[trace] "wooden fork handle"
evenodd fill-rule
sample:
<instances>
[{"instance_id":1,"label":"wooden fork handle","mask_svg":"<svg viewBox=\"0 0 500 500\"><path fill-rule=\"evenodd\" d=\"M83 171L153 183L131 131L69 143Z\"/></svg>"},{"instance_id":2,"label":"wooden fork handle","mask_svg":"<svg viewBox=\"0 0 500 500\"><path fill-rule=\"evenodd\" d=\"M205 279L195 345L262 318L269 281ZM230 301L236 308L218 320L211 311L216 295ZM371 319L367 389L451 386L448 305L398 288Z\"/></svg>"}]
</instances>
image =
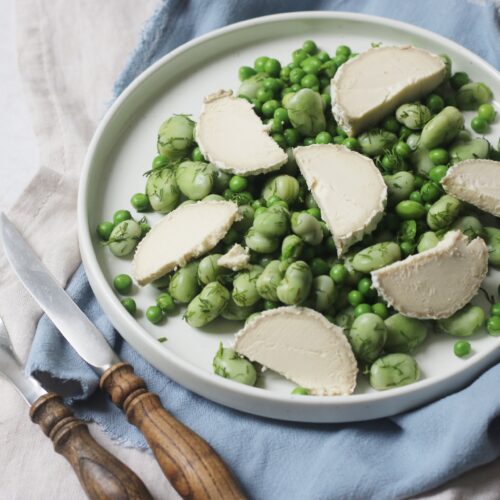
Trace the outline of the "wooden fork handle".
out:
<instances>
[{"instance_id":1,"label":"wooden fork handle","mask_svg":"<svg viewBox=\"0 0 500 500\"><path fill-rule=\"evenodd\" d=\"M163 472L181 497L193 500L220 499L231 500L245 498L234 479L231 473L217 453L198 435L177 420L164 409L157 395L148 391L143 379L134 374L133 367L127 363L120 363L108 369L102 376L100 382L101 388L109 393L113 402L124 411L129 421L143 433Z\"/></svg>"},{"instance_id":2,"label":"wooden fork handle","mask_svg":"<svg viewBox=\"0 0 500 500\"><path fill-rule=\"evenodd\" d=\"M30 418L41 427L43 431L53 442L55 451L64 456L74 469L83 488L89 498L93 500L115 499L126 500L148 500L152 498L146 487L137 475L125 465L96 442L89 432L87 425L82 421L75 418L69 408L65 406L60 397L52 392L40 397L30 408Z\"/></svg>"}]
</instances>

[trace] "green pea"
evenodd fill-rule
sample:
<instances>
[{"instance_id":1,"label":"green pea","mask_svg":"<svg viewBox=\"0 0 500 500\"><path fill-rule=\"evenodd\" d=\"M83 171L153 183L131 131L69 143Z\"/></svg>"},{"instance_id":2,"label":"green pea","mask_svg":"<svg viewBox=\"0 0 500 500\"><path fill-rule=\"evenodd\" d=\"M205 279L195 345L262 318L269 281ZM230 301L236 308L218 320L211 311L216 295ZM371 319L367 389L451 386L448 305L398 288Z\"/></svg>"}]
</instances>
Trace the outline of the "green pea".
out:
<instances>
[{"instance_id":1,"label":"green pea","mask_svg":"<svg viewBox=\"0 0 500 500\"><path fill-rule=\"evenodd\" d=\"M132 219L132 217L131 213L127 210L119 210L114 213L113 218L113 223L116 225L124 221Z\"/></svg>"},{"instance_id":2,"label":"green pea","mask_svg":"<svg viewBox=\"0 0 500 500\"><path fill-rule=\"evenodd\" d=\"M401 253L399 245L393 242L383 242L367 247L355 254L352 263L355 270L364 273L368 273L386 266L401 259Z\"/></svg>"},{"instance_id":3,"label":"green pea","mask_svg":"<svg viewBox=\"0 0 500 500\"><path fill-rule=\"evenodd\" d=\"M175 171L169 167L164 169L154 170L149 175L146 184L146 193L152 208L161 213L167 213L175 209L179 202L180 196L180 191L176 179Z\"/></svg>"},{"instance_id":4,"label":"green pea","mask_svg":"<svg viewBox=\"0 0 500 500\"><path fill-rule=\"evenodd\" d=\"M458 216L462 206L460 201L451 195L444 195L432 205L427 213L427 225L433 230L444 229L453 223Z\"/></svg>"},{"instance_id":5,"label":"green pea","mask_svg":"<svg viewBox=\"0 0 500 500\"><path fill-rule=\"evenodd\" d=\"M368 156L373 157L384 154L386 150L389 150L397 141L398 137L392 133L382 129L373 129L358 136L359 147L362 153Z\"/></svg>"},{"instance_id":6,"label":"green pea","mask_svg":"<svg viewBox=\"0 0 500 500\"><path fill-rule=\"evenodd\" d=\"M370 371L370 385L377 390L384 390L396 387L401 387L416 382L419 377L419 371L417 363L412 357L407 354L399 353L392 353L378 359L372 364Z\"/></svg>"},{"instance_id":7,"label":"green pea","mask_svg":"<svg viewBox=\"0 0 500 500\"><path fill-rule=\"evenodd\" d=\"M238 354L231 348L224 348L222 342L213 360L213 367L214 373L225 378L241 383L252 386L255 385L257 378L257 373L255 368L251 362Z\"/></svg>"},{"instance_id":8,"label":"green pea","mask_svg":"<svg viewBox=\"0 0 500 500\"><path fill-rule=\"evenodd\" d=\"M389 317L384 321L387 329L387 338L384 347L386 351L391 352L409 353L418 346L423 343L427 335L427 328L424 322L413 318L408 318L398 313Z\"/></svg>"},{"instance_id":9,"label":"green pea","mask_svg":"<svg viewBox=\"0 0 500 500\"><path fill-rule=\"evenodd\" d=\"M471 345L469 342L465 341L456 341L454 345L454 354L458 357L465 357L469 355L471 351Z\"/></svg>"},{"instance_id":10,"label":"green pea","mask_svg":"<svg viewBox=\"0 0 500 500\"><path fill-rule=\"evenodd\" d=\"M496 336L500 336L500 316L493 316L488 319L486 328L489 335Z\"/></svg>"},{"instance_id":11,"label":"green pea","mask_svg":"<svg viewBox=\"0 0 500 500\"><path fill-rule=\"evenodd\" d=\"M469 304L448 318L439 320L437 322L440 329L452 336L463 337L467 337L472 335L484 325L485 319L485 314L482 308Z\"/></svg>"},{"instance_id":12,"label":"green pea","mask_svg":"<svg viewBox=\"0 0 500 500\"><path fill-rule=\"evenodd\" d=\"M106 221L101 223L97 226L97 233L100 238L104 241L108 241L113 230L115 226L113 222Z\"/></svg>"},{"instance_id":13,"label":"green pea","mask_svg":"<svg viewBox=\"0 0 500 500\"><path fill-rule=\"evenodd\" d=\"M483 138L477 138L471 139L467 137L461 138L459 137L450 145L449 152L452 164L469 159L484 159L488 157L490 146L487 140Z\"/></svg>"},{"instance_id":14,"label":"green pea","mask_svg":"<svg viewBox=\"0 0 500 500\"><path fill-rule=\"evenodd\" d=\"M121 300L121 303L126 310L133 316L135 316L137 309L136 303L133 298L129 297L126 297Z\"/></svg>"},{"instance_id":15,"label":"green pea","mask_svg":"<svg viewBox=\"0 0 500 500\"><path fill-rule=\"evenodd\" d=\"M305 212L296 212L292 214L291 221L291 228L294 233L303 239L304 242L313 245L319 245L323 239L323 231L320 222L313 216Z\"/></svg>"},{"instance_id":16,"label":"green pea","mask_svg":"<svg viewBox=\"0 0 500 500\"><path fill-rule=\"evenodd\" d=\"M145 211L150 209L151 207L147 195L143 193L137 193L132 196L130 201L132 206L138 211Z\"/></svg>"},{"instance_id":17,"label":"green pea","mask_svg":"<svg viewBox=\"0 0 500 500\"><path fill-rule=\"evenodd\" d=\"M420 144L423 148L432 149L449 143L455 138L464 125L464 119L460 111L456 108L451 106L447 106L430 120L423 128L420 139Z\"/></svg>"},{"instance_id":18,"label":"green pea","mask_svg":"<svg viewBox=\"0 0 500 500\"><path fill-rule=\"evenodd\" d=\"M243 307L249 307L254 305L260 300L260 296L258 293L256 283L258 278L263 271L262 266L252 266L251 270L238 273L234 279L233 284L232 298L236 305Z\"/></svg>"},{"instance_id":19,"label":"green pea","mask_svg":"<svg viewBox=\"0 0 500 500\"><path fill-rule=\"evenodd\" d=\"M376 303L371 306L372 310L372 312L380 317L385 320L389 315L388 309L386 305L383 303L379 302L377 303Z\"/></svg>"},{"instance_id":20,"label":"green pea","mask_svg":"<svg viewBox=\"0 0 500 500\"><path fill-rule=\"evenodd\" d=\"M253 230L269 238L274 238L282 236L288 232L290 224L289 219L289 213L287 209L280 206L274 205L267 209L266 211L255 216L253 224Z\"/></svg>"},{"instance_id":21,"label":"green pea","mask_svg":"<svg viewBox=\"0 0 500 500\"><path fill-rule=\"evenodd\" d=\"M327 275L319 275L314 278L312 284L313 306L315 310L322 312L328 311L333 307L336 297L336 289L334 281Z\"/></svg>"},{"instance_id":22,"label":"green pea","mask_svg":"<svg viewBox=\"0 0 500 500\"><path fill-rule=\"evenodd\" d=\"M206 285L197 296L193 298L187 307L184 318L191 326L199 328L207 324L216 319L228 304L230 297L230 293L223 285L218 282L213 282Z\"/></svg>"},{"instance_id":23,"label":"green pea","mask_svg":"<svg viewBox=\"0 0 500 500\"><path fill-rule=\"evenodd\" d=\"M320 83L318 78L315 74L306 72L306 74L301 80L300 84L302 88L306 89L310 89L317 92L319 89L319 85Z\"/></svg>"},{"instance_id":24,"label":"green pea","mask_svg":"<svg viewBox=\"0 0 500 500\"><path fill-rule=\"evenodd\" d=\"M306 388L301 387L297 387L292 390L291 394L296 395L309 395L310 393L308 389Z\"/></svg>"},{"instance_id":25,"label":"green pea","mask_svg":"<svg viewBox=\"0 0 500 500\"><path fill-rule=\"evenodd\" d=\"M442 194L442 190L439 184L432 182L427 182L423 184L420 190L420 193L424 202L433 202L437 200L440 196Z\"/></svg>"},{"instance_id":26,"label":"green pea","mask_svg":"<svg viewBox=\"0 0 500 500\"><path fill-rule=\"evenodd\" d=\"M456 93L456 101L459 108L463 110L476 110L480 105L488 103L492 100L493 94L490 88L483 83L477 82L470 82L460 87Z\"/></svg>"},{"instance_id":27,"label":"green pea","mask_svg":"<svg viewBox=\"0 0 500 500\"><path fill-rule=\"evenodd\" d=\"M417 247L417 252L421 253L437 246L439 242L438 236L433 231L429 231L422 234L419 240Z\"/></svg>"},{"instance_id":28,"label":"green pea","mask_svg":"<svg viewBox=\"0 0 500 500\"><path fill-rule=\"evenodd\" d=\"M450 78L450 82L453 88L457 90L461 88L463 86L470 82L470 79L467 73L463 72L457 72Z\"/></svg>"},{"instance_id":29,"label":"green pea","mask_svg":"<svg viewBox=\"0 0 500 500\"><path fill-rule=\"evenodd\" d=\"M437 94L431 94L427 97L426 104L428 108L429 108L432 113L438 113L444 108L445 104L443 98Z\"/></svg>"},{"instance_id":30,"label":"green pea","mask_svg":"<svg viewBox=\"0 0 500 500\"><path fill-rule=\"evenodd\" d=\"M256 288L259 295L264 299L275 302L278 301L277 288L285 274L285 270L280 261L277 260L273 260L267 264L263 271L258 277L256 283Z\"/></svg>"},{"instance_id":31,"label":"green pea","mask_svg":"<svg viewBox=\"0 0 500 500\"><path fill-rule=\"evenodd\" d=\"M493 123L495 119L496 115L496 111L493 105L492 105L488 103L484 103L486 104L482 104L478 107L477 112L478 116L483 119L489 123Z\"/></svg>"},{"instance_id":32,"label":"green pea","mask_svg":"<svg viewBox=\"0 0 500 500\"><path fill-rule=\"evenodd\" d=\"M488 122L484 119L478 116L475 116L471 121L471 127L474 131L478 133L483 134L487 131L489 126Z\"/></svg>"},{"instance_id":33,"label":"green pea","mask_svg":"<svg viewBox=\"0 0 500 500\"><path fill-rule=\"evenodd\" d=\"M326 126L325 116L323 110L323 103L320 94L308 88L304 88L293 94L288 94L286 99L283 103L288 112L289 118L292 125L300 133L305 136L315 136L320 132L324 130ZM314 75L307 75L301 79L301 83L312 83L308 80L315 78ZM304 82L305 77L308 81Z\"/></svg>"},{"instance_id":34,"label":"green pea","mask_svg":"<svg viewBox=\"0 0 500 500\"><path fill-rule=\"evenodd\" d=\"M398 141L394 147L393 149L395 154L401 158L405 159L409 157L411 153L411 151L410 147L406 143L402 141Z\"/></svg>"},{"instance_id":35,"label":"green pea","mask_svg":"<svg viewBox=\"0 0 500 500\"><path fill-rule=\"evenodd\" d=\"M371 296L373 292L372 283L371 279L367 277L364 277L358 282L357 287L358 291L363 294L364 297L369 297Z\"/></svg>"},{"instance_id":36,"label":"green pea","mask_svg":"<svg viewBox=\"0 0 500 500\"><path fill-rule=\"evenodd\" d=\"M157 155L153 160L152 163L152 169L155 169L164 167L169 164L169 159L165 156L161 155Z\"/></svg>"},{"instance_id":37,"label":"green pea","mask_svg":"<svg viewBox=\"0 0 500 500\"><path fill-rule=\"evenodd\" d=\"M280 63L277 59L271 58L265 62L264 69L264 71L271 76L275 77L279 76L279 74L281 70L281 65Z\"/></svg>"},{"instance_id":38,"label":"green pea","mask_svg":"<svg viewBox=\"0 0 500 500\"><path fill-rule=\"evenodd\" d=\"M351 306L356 307L362 303L364 299L363 294L357 290L352 290L348 293L347 297L348 301Z\"/></svg>"},{"instance_id":39,"label":"green pea","mask_svg":"<svg viewBox=\"0 0 500 500\"><path fill-rule=\"evenodd\" d=\"M370 304L365 303L361 303L356 306L354 310L354 315L356 318L364 314L372 313L372 308Z\"/></svg>"},{"instance_id":40,"label":"green pea","mask_svg":"<svg viewBox=\"0 0 500 500\"><path fill-rule=\"evenodd\" d=\"M486 242L488 246L488 259L490 264L496 267L500 267L500 229L493 227L484 227L484 235Z\"/></svg>"},{"instance_id":41,"label":"green pea","mask_svg":"<svg viewBox=\"0 0 500 500\"><path fill-rule=\"evenodd\" d=\"M325 131L318 133L315 139L315 143L318 144L328 144L332 141L332 137L330 133L326 131Z\"/></svg>"},{"instance_id":42,"label":"green pea","mask_svg":"<svg viewBox=\"0 0 500 500\"><path fill-rule=\"evenodd\" d=\"M381 354L386 338L387 330L383 320L375 314L371 313L366 313L355 318L348 335L354 354L360 361L370 363L374 361Z\"/></svg>"},{"instance_id":43,"label":"green pea","mask_svg":"<svg viewBox=\"0 0 500 500\"><path fill-rule=\"evenodd\" d=\"M384 175L383 177L388 189L388 195L392 203L397 203L408 198L409 194L414 190L415 184L415 178L412 173L405 171L401 171L391 175Z\"/></svg>"},{"instance_id":44,"label":"green pea","mask_svg":"<svg viewBox=\"0 0 500 500\"><path fill-rule=\"evenodd\" d=\"M298 235L292 234L285 237L282 242L281 249L281 259L285 261L292 260L296 260L300 258L302 251L304 247L304 242Z\"/></svg>"},{"instance_id":45,"label":"green pea","mask_svg":"<svg viewBox=\"0 0 500 500\"><path fill-rule=\"evenodd\" d=\"M279 239L276 237L270 237L266 236L252 228L245 234L245 242L248 247L252 250L258 253L271 253L275 251L279 246Z\"/></svg>"},{"instance_id":46,"label":"green pea","mask_svg":"<svg viewBox=\"0 0 500 500\"><path fill-rule=\"evenodd\" d=\"M156 324L157 324L163 320L164 316L163 312L159 306L154 305L147 308L146 313L146 317L151 323Z\"/></svg>"},{"instance_id":47,"label":"green pea","mask_svg":"<svg viewBox=\"0 0 500 500\"><path fill-rule=\"evenodd\" d=\"M330 269L328 263L323 259L319 257L315 257L311 262L310 265L313 276L326 275L328 274Z\"/></svg>"},{"instance_id":48,"label":"green pea","mask_svg":"<svg viewBox=\"0 0 500 500\"><path fill-rule=\"evenodd\" d=\"M160 127L158 134L157 148L160 155L164 156L170 160L178 160L184 157L187 157L190 150L194 144L193 132L195 126L195 122L185 115L174 115L165 121Z\"/></svg>"},{"instance_id":49,"label":"green pea","mask_svg":"<svg viewBox=\"0 0 500 500\"><path fill-rule=\"evenodd\" d=\"M182 267L175 272L170 282L168 291L175 301L182 304L187 304L197 295L200 289L198 282L198 270L199 262L193 261Z\"/></svg>"},{"instance_id":50,"label":"green pea","mask_svg":"<svg viewBox=\"0 0 500 500\"><path fill-rule=\"evenodd\" d=\"M497 303L492 304L491 309L491 315L494 316L500 316L500 302L495 302Z\"/></svg>"},{"instance_id":51,"label":"green pea","mask_svg":"<svg viewBox=\"0 0 500 500\"><path fill-rule=\"evenodd\" d=\"M435 164L433 165L442 165L448 163L449 159L449 155L447 150L443 148L436 148L429 151L429 156L430 160Z\"/></svg>"},{"instance_id":52,"label":"green pea","mask_svg":"<svg viewBox=\"0 0 500 500\"><path fill-rule=\"evenodd\" d=\"M424 126L431 118L431 112L427 106L417 103L413 103L409 104L402 104L396 111L396 117L397 121L412 130L421 130Z\"/></svg>"},{"instance_id":53,"label":"green pea","mask_svg":"<svg viewBox=\"0 0 500 500\"><path fill-rule=\"evenodd\" d=\"M116 291L123 295L128 294L131 289L133 284L132 279L129 275L125 274L120 274L115 277L113 281L113 285Z\"/></svg>"},{"instance_id":54,"label":"green pea","mask_svg":"<svg viewBox=\"0 0 500 500\"><path fill-rule=\"evenodd\" d=\"M288 204L291 205L297 201L299 193L299 184L296 178L289 175L279 175L269 179L265 184L261 194L262 198L268 202L273 196L277 196Z\"/></svg>"},{"instance_id":55,"label":"green pea","mask_svg":"<svg viewBox=\"0 0 500 500\"><path fill-rule=\"evenodd\" d=\"M256 74L256 70L248 66L243 66L241 67L240 67L238 72L240 81L243 81L247 79Z\"/></svg>"},{"instance_id":56,"label":"green pea","mask_svg":"<svg viewBox=\"0 0 500 500\"><path fill-rule=\"evenodd\" d=\"M333 281L338 284L342 284L346 282L349 273L348 272L345 266L341 264L334 264L331 268L329 274Z\"/></svg>"},{"instance_id":57,"label":"green pea","mask_svg":"<svg viewBox=\"0 0 500 500\"><path fill-rule=\"evenodd\" d=\"M125 220L117 224L112 231L107 243L111 252L118 257L123 257L132 253L137 245L141 237L141 229L139 224L131 219L129 220Z\"/></svg>"},{"instance_id":58,"label":"green pea","mask_svg":"<svg viewBox=\"0 0 500 500\"><path fill-rule=\"evenodd\" d=\"M310 292L313 278L309 266L303 261L295 261L287 269L283 278L277 287L276 291L278 299L285 304L290 305L297 305L303 303L307 298Z\"/></svg>"},{"instance_id":59,"label":"green pea","mask_svg":"<svg viewBox=\"0 0 500 500\"><path fill-rule=\"evenodd\" d=\"M484 234L484 230L481 222L476 217L472 216L466 216L458 218L452 225L450 229L459 230L467 236L471 240L475 238Z\"/></svg>"}]
</instances>

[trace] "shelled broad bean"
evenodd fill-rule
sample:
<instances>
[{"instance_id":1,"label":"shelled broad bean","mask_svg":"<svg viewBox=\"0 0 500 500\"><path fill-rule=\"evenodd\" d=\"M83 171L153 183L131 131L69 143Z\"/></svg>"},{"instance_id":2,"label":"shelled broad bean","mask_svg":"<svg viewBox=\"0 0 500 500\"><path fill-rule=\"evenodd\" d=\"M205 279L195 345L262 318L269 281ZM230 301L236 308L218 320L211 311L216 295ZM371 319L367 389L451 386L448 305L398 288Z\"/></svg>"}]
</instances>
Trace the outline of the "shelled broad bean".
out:
<instances>
[{"instance_id":1,"label":"shelled broad bean","mask_svg":"<svg viewBox=\"0 0 500 500\"><path fill-rule=\"evenodd\" d=\"M365 368L371 384L377 391L417 381L419 369L410 354L425 341L430 324L399 315L378 296L368 277L371 271L437 246L447 230L458 229L470 238L481 237L488 243L490 265L500 267L500 228L484 224L476 211L443 191L440 182L450 165L469 158L498 158L500 153L483 137L473 137L464 127L463 109L476 111L471 128L482 135L496 118L492 92L483 82L472 82L466 73L454 72L449 57L442 56L448 72L445 82L419 101L405 102L373 128L351 138L336 123L331 112L330 80L346 61L355 56L349 47L340 46L330 55L309 40L291 54L291 62L285 65L267 56L258 57L253 64L239 68L240 85L234 94L249 101L277 144L288 152L289 161L278 172L248 177L227 174L205 160L194 138L195 121L187 115L173 115L159 127L157 150L142 193L135 193L131 199L132 207L142 215L134 219L127 209L118 210L111 221L101 222L96 229L99 237L117 257L129 257L150 226L141 212L169 213L180 205L203 200L230 200L238 204L242 219L234 224L220 243L206 255L156 281L162 294L148 316L154 323L174 311L176 303L188 305L184 317L192 326L202 327L218 317L234 321L250 321L261 311L284 305L302 305L316 309L344 329L361 366ZM292 147L315 144L341 144L372 158L388 186L386 214L375 229L340 259L336 256L334 241L318 207L294 161ZM470 305L449 318L438 322L438 329L455 336L470 336L485 322L490 335L500 335L500 306L487 319L479 307ZM231 350L221 347L214 360L214 371L220 375L253 386L258 376L254 366ZM218 266L218 260L235 242L249 247L251 268L236 272ZM122 304L132 315L137 311L134 300L126 297Z\"/></svg>"}]
</instances>

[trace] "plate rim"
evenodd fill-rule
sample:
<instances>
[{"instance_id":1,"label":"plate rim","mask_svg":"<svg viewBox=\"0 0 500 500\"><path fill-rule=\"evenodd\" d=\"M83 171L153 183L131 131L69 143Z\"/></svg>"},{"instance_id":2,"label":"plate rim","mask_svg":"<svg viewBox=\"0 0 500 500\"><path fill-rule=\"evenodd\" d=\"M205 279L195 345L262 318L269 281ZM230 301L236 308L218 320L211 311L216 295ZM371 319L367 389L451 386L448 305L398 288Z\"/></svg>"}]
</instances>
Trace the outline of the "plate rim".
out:
<instances>
[{"instance_id":1,"label":"plate rim","mask_svg":"<svg viewBox=\"0 0 500 500\"><path fill-rule=\"evenodd\" d=\"M223 391L256 402L265 401L287 407L328 408L365 406L374 403L389 403L411 394L417 395L450 381L451 390L440 394L449 394L457 389L457 384L451 383L455 378L467 376L467 385L473 382L476 375L468 375L480 366L485 369L484 365L500 354L500 345L474 355L473 361L448 374L420 380L417 384L412 384L387 391L346 396L328 396L305 398L296 395L276 393L263 388L246 386L213 374L191 363L186 366L185 361L167 349L163 348L132 316L126 315L122 305L114 294L99 265L92 241L91 230L87 217L89 185L94 157L102 138L115 115L134 92L163 66L195 46L238 30L268 23L318 19L345 20L369 23L409 31L462 53L489 74L500 84L500 79L495 68L472 51L449 39L426 29L404 22L379 16L349 12L315 11L301 11L262 16L224 26L187 42L162 57L142 72L126 87L109 108L99 123L88 146L80 175L77 206L77 221L79 245L83 264L92 289L100 305L120 335L129 342L132 337L156 351L164 359L165 365L173 365L184 377L199 381L199 388L209 386L210 391ZM206 394L208 390L200 391L163 370L159 370L180 385L210 400L238 409L248 405L231 405ZM333 420L278 417L283 420L314 421L336 421L333 414ZM269 412L252 408L243 411L268 417ZM431 395L424 400L434 400L435 396ZM420 404L421 399L416 398L416 404ZM145 356L148 362L155 365Z\"/></svg>"}]
</instances>

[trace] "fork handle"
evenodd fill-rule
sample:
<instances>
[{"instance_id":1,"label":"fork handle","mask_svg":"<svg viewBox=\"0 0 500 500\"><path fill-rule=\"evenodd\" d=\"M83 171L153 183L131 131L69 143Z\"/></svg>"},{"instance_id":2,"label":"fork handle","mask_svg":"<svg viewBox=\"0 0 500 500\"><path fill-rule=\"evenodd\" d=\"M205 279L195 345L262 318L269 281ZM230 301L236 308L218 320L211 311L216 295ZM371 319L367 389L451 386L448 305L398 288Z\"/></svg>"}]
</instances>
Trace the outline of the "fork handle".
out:
<instances>
[{"instance_id":1,"label":"fork handle","mask_svg":"<svg viewBox=\"0 0 500 500\"><path fill-rule=\"evenodd\" d=\"M119 363L108 369L102 376L100 382L101 388L110 394L112 401L124 411L129 421L143 433L163 472L180 496L192 500L220 499L233 500L245 498L226 465L208 443L165 410L156 394L149 392L143 379L134 374L133 367L127 363Z\"/></svg>"},{"instance_id":2,"label":"fork handle","mask_svg":"<svg viewBox=\"0 0 500 500\"><path fill-rule=\"evenodd\" d=\"M31 407L30 416L33 422L38 424L46 435L53 441L55 451L64 456L73 468L87 496L93 500L117 499L122 500L153 500L146 487L138 476L124 464L96 442L89 432L87 425L82 421L75 418L69 408L65 406L60 396L54 393L47 393L39 398Z\"/></svg>"}]
</instances>

